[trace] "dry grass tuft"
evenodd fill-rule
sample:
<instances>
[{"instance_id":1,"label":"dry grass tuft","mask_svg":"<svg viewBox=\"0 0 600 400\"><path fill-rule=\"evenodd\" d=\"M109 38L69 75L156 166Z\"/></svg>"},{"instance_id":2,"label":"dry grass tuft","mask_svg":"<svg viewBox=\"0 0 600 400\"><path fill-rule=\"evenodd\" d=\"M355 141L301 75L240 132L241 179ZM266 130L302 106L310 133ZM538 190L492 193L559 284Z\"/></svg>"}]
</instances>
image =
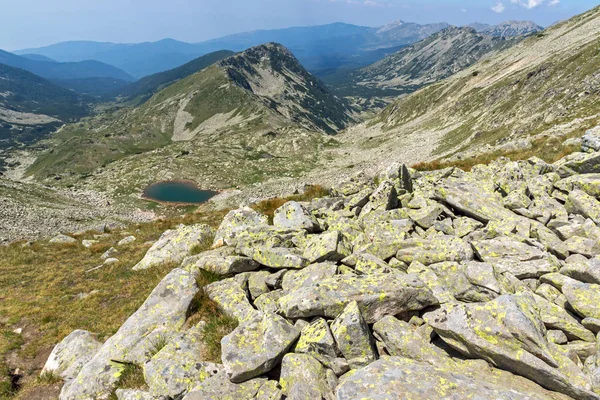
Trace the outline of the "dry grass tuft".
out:
<instances>
[{"instance_id":1,"label":"dry grass tuft","mask_svg":"<svg viewBox=\"0 0 600 400\"><path fill-rule=\"evenodd\" d=\"M455 167L468 172L476 165L487 164L501 157L505 157L514 161L521 160L525 160L535 156L549 163L557 161L572 153L580 150L580 146L565 146L562 144L569 136L558 138L544 138L538 139L532 142L532 148L527 150L504 152L497 151L480 155L467 159L455 161L447 161L439 159L429 162L425 162L417 163L411 167L419 171L429 171L442 169L450 167Z\"/></svg>"}]
</instances>

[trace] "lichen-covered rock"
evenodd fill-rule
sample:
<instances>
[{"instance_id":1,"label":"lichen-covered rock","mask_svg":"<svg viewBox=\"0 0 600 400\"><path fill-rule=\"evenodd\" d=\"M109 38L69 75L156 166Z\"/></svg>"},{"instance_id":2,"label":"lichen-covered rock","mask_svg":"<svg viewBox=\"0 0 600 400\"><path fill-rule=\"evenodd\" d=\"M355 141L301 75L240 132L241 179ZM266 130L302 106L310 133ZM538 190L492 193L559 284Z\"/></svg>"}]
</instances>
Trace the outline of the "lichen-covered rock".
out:
<instances>
[{"instance_id":1,"label":"lichen-covered rock","mask_svg":"<svg viewBox=\"0 0 600 400\"><path fill-rule=\"evenodd\" d=\"M109 338L89 362L85 364L77 376L63 386L60 397L61 400L76 400L92 398L105 398L113 391L124 366L114 361L142 364L149 359L148 355L153 345L159 338L170 339L176 334L185 322L188 309L194 297L199 290L195 280L195 276L181 269L173 269L159 284L144 303L121 327L116 334Z\"/></svg>"},{"instance_id":2,"label":"lichen-covered rock","mask_svg":"<svg viewBox=\"0 0 600 400\"><path fill-rule=\"evenodd\" d=\"M318 318L302 329L301 335L294 349L295 353L309 354L321 362L325 366L333 370L336 375L338 376L348 371L349 366L346 360L339 357L339 350L328 324L323 318Z\"/></svg>"},{"instance_id":3,"label":"lichen-covered rock","mask_svg":"<svg viewBox=\"0 0 600 400\"><path fill-rule=\"evenodd\" d=\"M557 391L576 398L596 398L589 390L589 381L571 360L564 356L547 342L544 336L544 327L540 319L534 300L525 296L519 297L504 295L484 304L460 305L444 305L438 310L425 314L425 320L448 345L469 357L484 359L501 368L526 377L551 390Z\"/></svg>"},{"instance_id":4,"label":"lichen-covered rock","mask_svg":"<svg viewBox=\"0 0 600 400\"><path fill-rule=\"evenodd\" d=\"M333 277L336 273L338 268L336 264L331 262L324 262L309 265L309 266L303 269L299 270L290 271L283 276L282 283L282 288L286 291L292 291L297 289L300 287L317 283L324 279Z\"/></svg>"},{"instance_id":5,"label":"lichen-covered rock","mask_svg":"<svg viewBox=\"0 0 600 400\"><path fill-rule=\"evenodd\" d=\"M268 248L270 247L242 247L240 252L260 264L271 268L282 269L286 268L295 269L299 269L303 268L309 264L306 258L299 255L293 250L288 248L278 247Z\"/></svg>"},{"instance_id":6,"label":"lichen-covered rock","mask_svg":"<svg viewBox=\"0 0 600 400\"><path fill-rule=\"evenodd\" d=\"M561 180L555 183L554 186L559 189L565 192L570 192L574 190L581 190L589 195L597 198L600 197L600 174L596 173L587 173L589 174L584 174L572 176Z\"/></svg>"},{"instance_id":7,"label":"lichen-covered rock","mask_svg":"<svg viewBox=\"0 0 600 400\"><path fill-rule=\"evenodd\" d=\"M574 279L585 283L600 284L600 258L596 257L589 260L587 259L571 263L568 263L560 269L560 273Z\"/></svg>"},{"instance_id":8,"label":"lichen-covered rock","mask_svg":"<svg viewBox=\"0 0 600 400\"><path fill-rule=\"evenodd\" d=\"M352 251L350 244L346 238L338 231L329 231L320 235L315 235L309 238L303 253L303 257L311 263L315 263L327 261L331 261L336 262L350 255Z\"/></svg>"},{"instance_id":9,"label":"lichen-covered rock","mask_svg":"<svg viewBox=\"0 0 600 400\"><path fill-rule=\"evenodd\" d=\"M474 219L467 217L461 217L454 220L453 224L454 232L457 237L462 238L468 235L478 229L483 227L482 223Z\"/></svg>"},{"instance_id":10,"label":"lichen-covered rock","mask_svg":"<svg viewBox=\"0 0 600 400\"><path fill-rule=\"evenodd\" d=\"M316 316L335 318L341 313L350 301L356 301L367 323L373 323L387 315L396 315L403 312L420 310L431 305L437 305L438 301L422 281L413 275L390 273L358 276L354 275L338 275L298 289L293 291L279 299L280 308L284 316L288 318L304 318Z\"/></svg>"},{"instance_id":11,"label":"lichen-covered rock","mask_svg":"<svg viewBox=\"0 0 600 400\"><path fill-rule=\"evenodd\" d=\"M552 399L551 394L547 393L543 395L539 392L521 392L516 388L508 387L504 384L491 383L484 378L470 376L442 367L437 367L427 363L399 357L385 357L356 372L343 381L336 390L338 400L354 400L367 399L371 400L408 399L426 399L431 400L454 399L490 399L519 400Z\"/></svg>"},{"instance_id":12,"label":"lichen-covered rock","mask_svg":"<svg viewBox=\"0 0 600 400\"><path fill-rule=\"evenodd\" d=\"M426 207L414 210L411 210L408 212L411 219L413 221L419 226L424 229L428 229L433 226L437 219L439 218L443 211L443 207L437 203Z\"/></svg>"},{"instance_id":13,"label":"lichen-covered rock","mask_svg":"<svg viewBox=\"0 0 600 400\"><path fill-rule=\"evenodd\" d=\"M255 299L262 295L271 292L266 282L268 278L271 274L267 271L256 271L248 274L248 290L250 294L250 298L254 300Z\"/></svg>"},{"instance_id":14,"label":"lichen-covered rock","mask_svg":"<svg viewBox=\"0 0 600 400\"><path fill-rule=\"evenodd\" d=\"M395 270L392 267L377 257L371 254L365 253L358 253L360 254L355 254L343 260L342 262L349 259L354 259L353 265L354 269L357 273L366 275L368 274L389 273Z\"/></svg>"},{"instance_id":15,"label":"lichen-covered rock","mask_svg":"<svg viewBox=\"0 0 600 400\"><path fill-rule=\"evenodd\" d=\"M301 204L295 201L291 201L286 203L275 211L273 221L274 226L281 228L298 229L303 229L309 232L314 232L319 229L319 225L315 217Z\"/></svg>"},{"instance_id":16,"label":"lichen-covered rock","mask_svg":"<svg viewBox=\"0 0 600 400\"><path fill-rule=\"evenodd\" d=\"M115 395L118 400L154 400L153 396L147 392L141 390L129 389L117 389Z\"/></svg>"},{"instance_id":17,"label":"lichen-covered rock","mask_svg":"<svg viewBox=\"0 0 600 400\"><path fill-rule=\"evenodd\" d=\"M472 242L472 244L478 256L484 261L491 264L502 272L508 271L519 279L532 278L537 278L545 274L558 271L558 261L554 260L545 252L536 247L531 246L527 244L508 237L500 237L492 239Z\"/></svg>"},{"instance_id":18,"label":"lichen-covered rock","mask_svg":"<svg viewBox=\"0 0 600 400\"><path fill-rule=\"evenodd\" d=\"M215 235L213 244L215 248L226 244L232 246L236 244L236 235L250 227L265 225L268 225L268 217L253 210L249 207L230 211L224 218Z\"/></svg>"},{"instance_id":19,"label":"lichen-covered rock","mask_svg":"<svg viewBox=\"0 0 600 400\"><path fill-rule=\"evenodd\" d=\"M248 274L239 274L234 277L212 283L203 288L204 292L211 300L215 301L226 314L240 321L245 321L253 317L257 311L250 303L248 299L247 286Z\"/></svg>"},{"instance_id":20,"label":"lichen-covered rock","mask_svg":"<svg viewBox=\"0 0 600 400\"><path fill-rule=\"evenodd\" d=\"M195 255L186 257L183 261L181 267L189 270L200 269L220 275L225 275L236 274L249 271L253 271L260 268L260 264L250 258L234 255L233 249L226 247L222 247L217 249L208 251Z\"/></svg>"},{"instance_id":21,"label":"lichen-covered rock","mask_svg":"<svg viewBox=\"0 0 600 400\"><path fill-rule=\"evenodd\" d=\"M408 273L417 275L429 288L437 299L440 304L453 303L455 299L449 289L443 284L435 273L429 268L417 261L411 263L407 271Z\"/></svg>"},{"instance_id":22,"label":"lichen-covered rock","mask_svg":"<svg viewBox=\"0 0 600 400\"><path fill-rule=\"evenodd\" d=\"M600 223L600 202L595 198L580 190L572 190L569 194L565 207L568 212L574 214L579 214L587 218L589 218L597 224Z\"/></svg>"},{"instance_id":23,"label":"lichen-covered rock","mask_svg":"<svg viewBox=\"0 0 600 400\"><path fill-rule=\"evenodd\" d=\"M402 219L398 220L383 221L370 224L365 227L365 237L370 241L368 242L379 243L394 242L401 241L407 238L408 233L412 231L414 224L411 219Z\"/></svg>"},{"instance_id":24,"label":"lichen-covered rock","mask_svg":"<svg viewBox=\"0 0 600 400\"><path fill-rule=\"evenodd\" d=\"M280 298L284 296L283 290L274 290L264 294L260 296L254 300L254 304L258 310L263 312L278 313L279 309L279 305L278 302Z\"/></svg>"},{"instance_id":25,"label":"lichen-covered rock","mask_svg":"<svg viewBox=\"0 0 600 400\"><path fill-rule=\"evenodd\" d=\"M581 340L591 342L595 342L595 337L593 333L588 330L566 311L561 307L535 294L530 294L534 298L539 311L540 318L548 329L557 329L563 331L567 336L573 340Z\"/></svg>"},{"instance_id":26,"label":"lichen-covered rock","mask_svg":"<svg viewBox=\"0 0 600 400\"><path fill-rule=\"evenodd\" d=\"M327 400L331 400L335 399L332 386L327 375L327 371L320 362L310 355L289 353L285 356L282 361L280 384L283 392L290 400L320 399Z\"/></svg>"},{"instance_id":27,"label":"lichen-covered rock","mask_svg":"<svg viewBox=\"0 0 600 400\"><path fill-rule=\"evenodd\" d=\"M194 388L203 381L217 374L223 369L221 365L202 361L201 354L203 346L202 340L204 324L200 324L183 333L176 336L164 347L157 352L149 361L144 364L144 377L149 389L149 393L153 396L167 396L174 398L184 395Z\"/></svg>"},{"instance_id":28,"label":"lichen-covered rock","mask_svg":"<svg viewBox=\"0 0 600 400\"><path fill-rule=\"evenodd\" d=\"M331 331L342 354L346 358L351 369L355 369L363 367L376 360L377 356L370 330L361 314L357 301L352 301L346 307L340 315L331 323Z\"/></svg>"},{"instance_id":29,"label":"lichen-covered rock","mask_svg":"<svg viewBox=\"0 0 600 400\"><path fill-rule=\"evenodd\" d=\"M572 308L583 318L600 318L600 285L583 283L574 280L570 280L562 286L562 293L564 294Z\"/></svg>"},{"instance_id":30,"label":"lichen-covered rock","mask_svg":"<svg viewBox=\"0 0 600 400\"><path fill-rule=\"evenodd\" d=\"M250 319L241 323L233 332L222 339L222 361L229 379L233 382L242 382L259 376L269 371L279 363L286 352L300 335L300 331L280 316L273 314L260 312Z\"/></svg>"},{"instance_id":31,"label":"lichen-covered rock","mask_svg":"<svg viewBox=\"0 0 600 400\"><path fill-rule=\"evenodd\" d=\"M210 378L207 379L184 396L182 400L237 400L254 399L262 386L267 382L267 378L255 378L239 384L231 382L226 373L223 371Z\"/></svg>"},{"instance_id":32,"label":"lichen-covered rock","mask_svg":"<svg viewBox=\"0 0 600 400\"><path fill-rule=\"evenodd\" d=\"M212 238L214 231L210 226L202 224L188 226L180 225L176 230L168 230L164 232L158 241L152 245L142 260L132 268L134 270L142 270L168 263L181 263L185 257L190 255L195 246Z\"/></svg>"},{"instance_id":33,"label":"lichen-covered rock","mask_svg":"<svg viewBox=\"0 0 600 400\"><path fill-rule=\"evenodd\" d=\"M93 358L102 345L95 337L92 333L82 330L75 330L54 347L43 368L42 374L52 373L57 375L66 381L73 379L78 375L83 366Z\"/></svg>"},{"instance_id":34,"label":"lichen-covered rock","mask_svg":"<svg viewBox=\"0 0 600 400\"><path fill-rule=\"evenodd\" d=\"M396 254L397 259L408 264L416 261L426 265L447 261L467 261L473 259L473 251L470 245L461 239L451 236L442 235L429 239L409 239L398 243L399 250Z\"/></svg>"},{"instance_id":35,"label":"lichen-covered rock","mask_svg":"<svg viewBox=\"0 0 600 400\"><path fill-rule=\"evenodd\" d=\"M117 244L117 246L124 246L132 243L136 241L136 237L131 235L120 240Z\"/></svg>"},{"instance_id":36,"label":"lichen-covered rock","mask_svg":"<svg viewBox=\"0 0 600 400\"><path fill-rule=\"evenodd\" d=\"M386 211L397 207L398 201L398 195L393 182L388 180L382 182L369 198L369 203L365 206L361 212L361 215L366 214L375 210Z\"/></svg>"},{"instance_id":37,"label":"lichen-covered rock","mask_svg":"<svg viewBox=\"0 0 600 400\"><path fill-rule=\"evenodd\" d=\"M262 385L254 398L256 400L281 400L283 397L283 393L279 384L277 381L269 380Z\"/></svg>"}]
</instances>

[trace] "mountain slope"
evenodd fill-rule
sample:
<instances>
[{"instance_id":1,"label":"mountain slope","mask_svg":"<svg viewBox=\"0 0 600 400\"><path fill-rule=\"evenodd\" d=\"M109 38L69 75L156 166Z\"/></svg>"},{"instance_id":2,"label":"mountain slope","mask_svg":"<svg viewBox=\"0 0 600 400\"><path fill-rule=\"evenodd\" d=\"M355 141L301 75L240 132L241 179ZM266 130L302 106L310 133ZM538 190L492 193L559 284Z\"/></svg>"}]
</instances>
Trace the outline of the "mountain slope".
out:
<instances>
[{"instance_id":1,"label":"mountain slope","mask_svg":"<svg viewBox=\"0 0 600 400\"><path fill-rule=\"evenodd\" d=\"M479 31L484 34L496 37L513 37L532 34L542 31L544 28L530 21L507 21L500 24L494 26L490 26L486 28Z\"/></svg>"},{"instance_id":2,"label":"mountain slope","mask_svg":"<svg viewBox=\"0 0 600 400\"><path fill-rule=\"evenodd\" d=\"M423 39L431 34L450 26L444 23L424 25L400 22L376 28L339 23L318 26L296 27L273 30L261 30L236 34L193 44L167 39L151 43L123 44L88 42L66 42L35 49L26 49L16 52L20 54L35 53L63 62L70 61L97 60L120 68L139 78L152 74L175 68L205 54L225 49L233 51L240 51L269 42L278 42L290 49L306 68L312 71L345 66L363 66L378 60L376 50L408 45Z\"/></svg>"},{"instance_id":3,"label":"mountain slope","mask_svg":"<svg viewBox=\"0 0 600 400\"><path fill-rule=\"evenodd\" d=\"M600 59L600 6L593 10L547 29L542 34L529 37L512 47L494 55L441 82L433 84L393 103L369 124L351 130L345 140L365 142L364 137L371 138L369 146L374 150L363 155L366 158L375 154L380 144L392 149L402 149L402 157L408 162L416 162L428 158L483 150L488 145L495 147L503 144L533 137L567 135L598 124L598 105L600 98L600 76L597 71Z\"/></svg>"},{"instance_id":4,"label":"mountain slope","mask_svg":"<svg viewBox=\"0 0 600 400\"><path fill-rule=\"evenodd\" d=\"M38 139L66 121L86 115L88 111L86 106L82 104L80 98L74 93L66 89L54 85L48 81L24 70L0 64L0 150L12 147L19 143L27 143Z\"/></svg>"},{"instance_id":5,"label":"mountain slope","mask_svg":"<svg viewBox=\"0 0 600 400\"><path fill-rule=\"evenodd\" d=\"M332 140L323 133L331 133L347 126L353 120L343 102L329 94L323 85L303 68L287 49L278 44L268 44L237 54L179 81L157 93L141 106L94 117L66 127L56 134L48 144L50 149L37 160L28 172L43 180L61 176L61 184L79 184L110 191L131 192L157 180L172 179L191 179L208 187L223 188L238 184L260 181L273 174L295 173L313 166L319 148Z\"/></svg>"},{"instance_id":6,"label":"mountain slope","mask_svg":"<svg viewBox=\"0 0 600 400\"><path fill-rule=\"evenodd\" d=\"M185 64L177 68L145 77L119 90L119 95L131 99L140 96L140 103L146 100L158 90L170 84L193 74L221 60L234 54L232 51L223 50L207 54Z\"/></svg>"},{"instance_id":7,"label":"mountain slope","mask_svg":"<svg viewBox=\"0 0 600 400\"><path fill-rule=\"evenodd\" d=\"M25 58L8 52L0 50L0 63L14 67L23 69L47 79L77 79L102 77L107 78L114 78L127 81L131 81L135 80L132 76L117 68L97 61L65 62L67 63L58 62L33 60L29 58Z\"/></svg>"},{"instance_id":8,"label":"mountain slope","mask_svg":"<svg viewBox=\"0 0 600 400\"><path fill-rule=\"evenodd\" d=\"M450 27L427 38L413 45L403 49L369 66L356 70L350 71L344 76L327 77L324 81L331 85L339 95L350 97L379 98L382 103L389 102L396 96L413 92L422 87L445 78L473 64L489 54L517 43L518 39L506 40L476 33L474 29L466 27Z\"/></svg>"}]
</instances>

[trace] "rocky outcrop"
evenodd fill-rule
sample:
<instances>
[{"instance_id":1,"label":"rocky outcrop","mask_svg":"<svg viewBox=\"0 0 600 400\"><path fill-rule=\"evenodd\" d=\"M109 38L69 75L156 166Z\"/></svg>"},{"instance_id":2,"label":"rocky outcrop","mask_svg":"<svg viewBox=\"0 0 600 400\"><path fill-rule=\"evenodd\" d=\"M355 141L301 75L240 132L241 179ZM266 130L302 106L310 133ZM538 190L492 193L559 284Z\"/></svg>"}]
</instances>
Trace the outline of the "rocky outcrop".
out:
<instances>
[{"instance_id":1,"label":"rocky outcrop","mask_svg":"<svg viewBox=\"0 0 600 400\"><path fill-rule=\"evenodd\" d=\"M595 338L600 329L600 272L600 228L596 223L595 207L600 193L581 183L592 178L576 174L562 180L556 171L562 164L549 165L536 158L525 161L498 160L486 166L478 166L468 173L455 168L421 173L395 164L377 176L378 184L357 178L332 190L332 197L311 202L286 204L276 211L276 227L250 208L231 211L219 227L214 249L180 260L181 266L169 274L144 304L113 337L97 349L88 334L74 333L56 348L48 364L55 370L70 368L80 372L63 387L62 400L106 397L116 387L121 363L142 364L148 389L142 392L119 391L121 396L146 396L190 399L382 399L404 397L436 399L459 398L546 399L600 399L600 364ZM202 288L204 295L240 324L221 340L221 365L202 360L203 321L185 330L188 307L199 290L194 279L202 270L212 272L221 279ZM153 355L151 345L158 336L167 344ZM164 240L163 248L178 248L176 236Z\"/></svg>"}]
</instances>

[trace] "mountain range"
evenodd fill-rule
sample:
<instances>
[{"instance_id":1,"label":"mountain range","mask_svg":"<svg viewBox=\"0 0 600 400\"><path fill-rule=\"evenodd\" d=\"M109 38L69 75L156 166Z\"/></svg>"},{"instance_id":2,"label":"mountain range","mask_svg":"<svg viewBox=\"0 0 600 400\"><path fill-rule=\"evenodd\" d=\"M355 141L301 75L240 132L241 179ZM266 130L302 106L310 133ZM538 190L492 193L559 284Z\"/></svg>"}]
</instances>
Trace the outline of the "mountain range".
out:
<instances>
[{"instance_id":1,"label":"mountain range","mask_svg":"<svg viewBox=\"0 0 600 400\"><path fill-rule=\"evenodd\" d=\"M220 50L241 51L268 42L280 43L292 51L306 69L314 72L345 67L358 67L370 64L393 52L385 49L397 50L401 47L412 44L428 37L433 34L450 26L446 23L439 23L423 25L399 21L380 27L370 27L339 23L318 26L296 27L273 30L261 30L231 35L198 43L187 43L171 39L134 44L123 44L82 41L64 42L45 47L19 50L15 54L36 54L61 62L78 62L86 60L95 60L115 66L138 78L175 68L202 55ZM512 33L517 34L519 29L513 29Z\"/></svg>"}]
</instances>

